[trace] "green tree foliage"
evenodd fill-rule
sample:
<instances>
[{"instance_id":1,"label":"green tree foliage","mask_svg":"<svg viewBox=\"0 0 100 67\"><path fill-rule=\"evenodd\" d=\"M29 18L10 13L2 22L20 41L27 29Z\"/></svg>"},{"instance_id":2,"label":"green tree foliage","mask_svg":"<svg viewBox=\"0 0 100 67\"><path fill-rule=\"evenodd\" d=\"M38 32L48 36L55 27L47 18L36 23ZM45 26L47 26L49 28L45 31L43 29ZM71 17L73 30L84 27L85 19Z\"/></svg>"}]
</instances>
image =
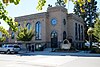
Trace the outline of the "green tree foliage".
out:
<instances>
[{"instance_id":1,"label":"green tree foliage","mask_svg":"<svg viewBox=\"0 0 100 67\"><path fill-rule=\"evenodd\" d=\"M18 41L31 41L32 37L33 39L34 34L32 30L28 30L27 28L25 28L21 29L18 33L17 38Z\"/></svg>"},{"instance_id":2,"label":"green tree foliage","mask_svg":"<svg viewBox=\"0 0 100 67\"><path fill-rule=\"evenodd\" d=\"M19 4L20 0L2 0L2 1L4 4L13 3L16 5Z\"/></svg>"},{"instance_id":3,"label":"green tree foliage","mask_svg":"<svg viewBox=\"0 0 100 67\"><path fill-rule=\"evenodd\" d=\"M17 22L13 22L15 21L10 17L7 15L8 13L5 8L5 6L0 0L0 19L4 20L10 27L13 31L15 31L19 28L17 28L18 26Z\"/></svg>"},{"instance_id":4,"label":"green tree foliage","mask_svg":"<svg viewBox=\"0 0 100 67\"><path fill-rule=\"evenodd\" d=\"M8 37L10 36L8 32L7 33L7 29L6 31L1 25L0 28L0 33L1 31L3 35L4 34L7 38Z\"/></svg>"},{"instance_id":5,"label":"green tree foliage","mask_svg":"<svg viewBox=\"0 0 100 67\"><path fill-rule=\"evenodd\" d=\"M0 1L0 19L1 19L7 23L14 32L16 32L18 28L17 29L18 25L16 21L15 23L14 20L6 14L8 14L8 13L5 8L6 8L7 4L10 3L14 3L16 6L18 4L20 0L4 0ZM1 38L0 39L1 43L2 42L6 40L6 37L5 36L9 37L9 34L7 30L6 30L1 26L0 25L0 30L4 36Z\"/></svg>"},{"instance_id":6,"label":"green tree foliage","mask_svg":"<svg viewBox=\"0 0 100 67\"><path fill-rule=\"evenodd\" d=\"M31 41L34 35L35 35L33 30L31 29L29 30L26 26L25 24L24 27L20 27L20 28L17 35L17 40L20 41L25 41L23 42ZM27 50L27 46L28 44L26 43L25 45Z\"/></svg>"},{"instance_id":7,"label":"green tree foliage","mask_svg":"<svg viewBox=\"0 0 100 67\"><path fill-rule=\"evenodd\" d=\"M42 7L45 5L46 1L47 0L38 0L37 10L38 8L38 10L42 10Z\"/></svg>"},{"instance_id":8,"label":"green tree foliage","mask_svg":"<svg viewBox=\"0 0 100 67\"><path fill-rule=\"evenodd\" d=\"M62 6L65 7L66 6L64 1L62 0L56 0L58 1L54 4L58 6Z\"/></svg>"},{"instance_id":9,"label":"green tree foliage","mask_svg":"<svg viewBox=\"0 0 100 67\"><path fill-rule=\"evenodd\" d=\"M89 27L93 27L95 22L96 22L96 18L98 17L97 12L97 8L96 4L97 6L97 1L93 0L89 1L91 2L85 1L84 4L81 4L77 1L75 2L74 11L77 16L78 14L78 16L83 18L85 27L85 32L84 30L85 35L85 39L88 39L87 31Z\"/></svg>"},{"instance_id":10,"label":"green tree foliage","mask_svg":"<svg viewBox=\"0 0 100 67\"><path fill-rule=\"evenodd\" d=\"M95 26L94 25L94 21L95 22L97 17L98 17L97 12L97 8L96 4L97 6L97 1L93 0L90 1L92 2L86 2L80 6L80 5L76 0L76 3L74 7L74 10L75 14L82 17L86 25L86 26L91 27Z\"/></svg>"},{"instance_id":11,"label":"green tree foliage","mask_svg":"<svg viewBox=\"0 0 100 67\"><path fill-rule=\"evenodd\" d=\"M0 38L0 42L3 42L7 39L5 38L10 36L7 30L5 30L1 25L0 27L0 32L2 32L2 37Z\"/></svg>"},{"instance_id":12,"label":"green tree foliage","mask_svg":"<svg viewBox=\"0 0 100 67\"><path fill-rule=\"evenodd\" d=\"M95 19L97 20L95 24L94 25L94 33L93 33L97 40L100 42L100 19L99 18Z\"/></svg>"},{"instance_id":13,"label":"green tree foliage","mask_svg":"<svg viewBox=\"0 0 100 67\"><path fill-rule=\"evenodd\" d=\"M38 10L42 10L42 7L45 6L46 2L46 0L38 0L37 10L38 8ZM59 5L63 5L67 3L68 3L68 1L68 0L57 0L57 2ZM87 1L85 0L78 0L76 1L81 5L85 3ZM71 1L75 4L74 2L77 0L70 0L69 1ZM86 0L89 2L91 2L91 0ZM63 1L63 4L62 3Z\"/></svg>"},{"instance_id":14,"label":"green tree foliage","mask_svg":"<svg viewBox=\"0 0 100 67\"><path fill-rule=\"evenodd\" d=\"M0 42L4 42L6 39L6 37L2 37L1 39L0 37Z\"/></svg>"},{"instance_id":15,"label":"green tree foliage","mask_svg":"<svg viewBox=\"0 0 100 67\"><path fill-rule=\"evenodd\" d=\"M33 30L34 29L30 29L30 31L26 26L25 28L26 25L23 26L25 27L20 27L20 30L18 31L17 38L18 41L31 41L33 37L35 34Z\"/></svg>"}]
</instances>

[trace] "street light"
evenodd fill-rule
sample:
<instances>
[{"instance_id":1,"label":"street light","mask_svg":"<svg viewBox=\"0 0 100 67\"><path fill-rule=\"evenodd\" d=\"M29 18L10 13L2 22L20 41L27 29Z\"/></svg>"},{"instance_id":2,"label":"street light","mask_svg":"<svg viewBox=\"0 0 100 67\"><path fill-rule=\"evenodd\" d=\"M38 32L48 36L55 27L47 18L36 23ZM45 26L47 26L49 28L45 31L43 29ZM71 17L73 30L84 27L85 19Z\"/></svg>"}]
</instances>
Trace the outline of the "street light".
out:
<instances>
[{"instance_id":1,"label":"street light","mask_svg":"<svg viewBox=\"0 0 100 67\"><path fill-rule=\"evenodd\" d=\"M94 28L90 27L87 32L88 36L89 36L90 48L92 48L92 39L93 29Z\"/></svg>"}]
</instances>

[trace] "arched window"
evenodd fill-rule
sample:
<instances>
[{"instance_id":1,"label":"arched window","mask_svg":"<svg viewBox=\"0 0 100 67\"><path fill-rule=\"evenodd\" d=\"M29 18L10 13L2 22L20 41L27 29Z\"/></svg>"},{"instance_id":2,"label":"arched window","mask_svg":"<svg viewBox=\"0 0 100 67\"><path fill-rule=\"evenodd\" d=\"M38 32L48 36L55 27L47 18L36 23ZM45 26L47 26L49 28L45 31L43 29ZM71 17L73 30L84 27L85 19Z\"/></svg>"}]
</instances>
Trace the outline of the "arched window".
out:
<instances>
[{"instance_id":1,"label":"arched window","mask_svg":"<svg viewBox=\"0 0 100 67\"><path fill-rule=\"evenodd\" d=\"M41 24L39 20L35 25L35 30L36 34L35 38L36 40L40 40L41 38L41 32L42 34L41 28Z\"/></svg>"},{"instance_id":2,"label":"arched window","mask_svg":"<svg viewBox=\"0 0 100 67\"><path fill-rule=\"evenodd\" d=\"M81 24L81 34L80 32L81 36L81 40L83 40L83 26Z\"/></svg>"},{"instance_id":3,"label":"arched window","mask_svg":"<svg viewBox=\"0 0 100 67\"><path fill-rule=\"evenodd\" d=\"M11 39L14 39L15 35L15 33L13 31L11 34Z\"/></svg>"},{"instance_id":4,"label":"arched window","mask_svg":"<svg viewBox=\"0 0 100 67\"><path fill-rule=\"evenodd\" d=\"M79 24L75 23L75 40L78 40L78 25Z\"/></svg>"},{"instance_id":5,"label":"arched window","mask_svg":"<svg viewBox=\"0 0 100 67\"><path fill-rule=\"evenodd\" d=\"M66 38L66 31L64 31L63 34L63 40L67 39Z\"/></svg>"},{"instance_id":6,"label":"arched window","mask_svg":"<svg viewBox=\"0 0 100 67\"><path fill-rule=\"evenodd\" d=\"M31 28L31 24L29 23L27 23L26 26L29 31Z\"/></svg>"},{"instance_id":7,"label":"arched window","mask_svg":"<svg viewBox=\"0 0 100 67\"><path fill-rule=\"evenodd\" d=\"M20 31L20 24L18 24L18 31Z\"/></svg>"},{"instance_id":8,"label":"arched window","mask_svg":"<svg viewBox=\"0 0 100 67\"><path fill-rule=\"evenodd\" d=\"M52 31L51 34L51 38L56 37L58 36L56 31Z\"/></svg>"},{"instance_id":9,"label":"arched window","mask_svg":"<svg viewBox=\"0 0 100 67\"><path fill-rule=\"evenodd\" d=\"M66 25L66 21L67 20L63 19L63 24Z\"/></svg>"},{"instance_id":10,"label":"arched window","mask_svg":"<svg viewBox=\"0 0 100 67\"><path fill-rule=\"evenodd\" d=\"M78 24L78 38L80 41L80 24Z\"/></svg>"},{"instance_id":11,"label":"arched window","mask_svg":"<svg viewBox=\"0 0 100 67\"><path fill-rule=\"evenodd\" d=\"M0 30L0 38L2 38L2 32Z\"/></svg>"}]
</instances>

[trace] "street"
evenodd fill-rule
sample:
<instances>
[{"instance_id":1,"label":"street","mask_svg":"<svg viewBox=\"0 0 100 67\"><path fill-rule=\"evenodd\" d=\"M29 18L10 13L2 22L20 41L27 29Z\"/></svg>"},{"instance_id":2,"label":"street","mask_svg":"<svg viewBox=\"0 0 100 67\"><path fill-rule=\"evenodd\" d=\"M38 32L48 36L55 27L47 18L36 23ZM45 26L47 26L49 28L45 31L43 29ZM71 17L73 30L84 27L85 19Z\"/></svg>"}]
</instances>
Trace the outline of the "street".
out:
<instances>
[{"instance_id":1,"label":"street","mask_svg":"<svg viewBox=\"0 0 100 67\"><path fill-rule=\"evenodd\" d=\"M65 56L59 56L55 55L57 56L47 55L30 55L22 56L18 54L16 55L12 55L8 54L10 55L4 54L0 54L0 67L100 67L100 57L89 57L75 56L67 56L69 55Z\"/></svg>"}]
</instances>

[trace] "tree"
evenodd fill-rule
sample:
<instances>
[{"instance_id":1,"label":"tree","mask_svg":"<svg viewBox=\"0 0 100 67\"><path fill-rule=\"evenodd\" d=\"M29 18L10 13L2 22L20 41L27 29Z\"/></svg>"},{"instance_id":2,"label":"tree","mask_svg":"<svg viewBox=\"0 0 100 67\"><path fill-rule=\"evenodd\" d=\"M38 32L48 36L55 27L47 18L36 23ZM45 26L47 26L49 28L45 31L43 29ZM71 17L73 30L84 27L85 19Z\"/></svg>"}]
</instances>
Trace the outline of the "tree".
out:
<instances>
[{"instance_id":1,"label":"tree","mask_svg":"<svg viewBox=\"0 0 100 67\"><path fill-rule=\"evenodd\" d=\"M31 29L29 30L24 23L24 27L20 27L17 35L17 40L20 41L25 41L23 42L31 41L33 37L34 35L35 37L35 34L33 30L34 29ZM26 43L25 45L27 50L27 46L28 44Z\"/></svg>"},{"instance_id":2,"label":"tree","mask_svg":"<svg viewBox=\"0 0 100 67\"><path fill-rule=\"evenodd\" d=\"M65 7L66 6L64 1L62 0L56 0L58 1L54 4L58 6L62 6Z\"/></svg>"},{"instance_id":3,"label":"tree","mask_svg":"<svg viewBox=\"0 0 100 67\"><path fill-rule=\"evenodd\" d=\"M94 25L94 33L93 33L97 40L100 42L100 19L99 18L95 19L97 20L95 24Z\"/></svg>"},{"instance_id":4,"label":"tree","mask_svg":"<svg viewBox=\"0 0 100 67\"><path fill-rule=\"evenodd\" d=\"M0 42L4 42L6 39L6 37L2 37L1 39L0 37Z\"/></svg>"},{"instance_id":5,"label":"tree","mask_svg":"<svg viewBox=\"0 0 100 67\"><path fill-rule=\"evenodd\" d=\"M32 28L32 26L26 24L26 22L24 22L24 26L23 27L21 26L18 27L18 31L17 38L18 41L31 41L32 39L35 34L35 33Z\"/></svg>"},{"instance_id":6,"label":"tree","mask_svg":"<svg viewBox=\"0 0 100 67\"><path fill-rule=\"evenodd\" d=\"M0 32L2 33L2 37L0 38L0 42L4 42L6 39L6 37L10 37L10 36L7 30L5 30L1 25L0 27Z\"/></svg>"},{"instance_id":7,"label":"tree","mask_svg":"<svg viewBox=\"0 0 100 67\"><path fill-rule=\"evenodd\" d=\"M1 31L3 35L4 34L7 38L8 37L10 36L8 32L1 26L0 27L0 33Z\"/></svg>"},{"instance_id":8,"label":"tree","mask_svg":"<svg viewBox=\"0 0 100 67\"><path fill-rule=\"evenodd\" d=\"M18 30L17 40L20 41L31 41L34 35L34 32L32 30L28 30L25 26L25 28L21 28L19 32Z\"/></svg>"},{"instance_id":9,"label":"tree","mask_svg":"<svg viewBox=\"0 0 100 67\"><path fill-rule=\"evenodd\" d=\"M14 32L16 32L18 28L17 29L18 25L17 22L14 21L11 17L7 16L8 13L5 8L6 8L6 7L8 3L8 2L13 3L16 5L20 2L17 2L21 0L2 0L1 2L0 0L0 19L4 20L10 27ZM3 4L2 2L3 1Z\"/></svg>"},{"instance_id":10,"label":"tree","mask_svg":"<svg viewBox=\"0 0 100 67\"><path fill-rule=\"evenodd\" d=\"M96 18L98 17L97 12L97 8L96 4L97 6L97 1L93 0L89 1L91 2L86 1L85 3L80 5L81 4L77 1L74 3L76 3L74 7L74 11L77 16L78 14L78 16L83 18L84 22L84 24L85 32L84 30L85 35L85 39L88 39L87 31L89 27L94 27L94 23L96 22Z\"/></svg>"},{"instance_id":11,"label":"tree","mask_svg":"<svg viewBox=\"0 0 100 67\"><path fill-rule=\"evenodd\" d=\"M0 42L4 42L4 41L7 39L5 38L10 36L8 32L1 26L0 27L0 32L2 32L2 37L0 38Z\"/></svg>"},{"instance_id":12,"label":"tree","mask_svg":"<svg viewBox=\"0 0 100 67\"><path fill-rule=\"evenodd\" d=\"M37 10L38 8L38 10L42 10L42 7L45 6L46 0L38 0ZM61 5L62 5L62 2L66 3L64 4L68 3L68 1L68 0L63 0L57 0L58 4ZM79 3L80 4L84 4L86 0L77 0ZM69 1L72 1L75 5L74 1L75 3L76 0L70 0ZM91 0L87 0L89 2L91 2Z\"/></svg>"},{"instance_id":13,"label":"tree","mask_svg":"<svg viewBox=\"0 0 100 67\"><path fill-rule=\"evenodd\" d=\"M20 0L4 0L0 1L0 19L4 20L10 27L14 32L16 32L18 28L17 29L18 25L17 22L14 21L11 17L7 16L8 13L5 8L6 8L6 7L8 3L8 2L13 3L16 5L18 4ZM1 37L3 38L0 38L0 42L3 42L7 39L5 38L10 36L7 30L6 30L1 26L0 25L0 30L2 33L2 35L5 35Z\"/></svg>"},{"instance_id":14,"label":"tree","mask_svg":"<svg viewBox=\"0 0 100 67\"><path fill-rule=\"evenodd\" d=\"M97 12L97 8L96 4L97 6L97 1L93 0L90 1L92 2L84 2L86 3L80 6L80 5L76 0L76 3L74 7L74 10L75 14L83 18L84 22L85 22L86 26L91 27L95 26L94 25L94 21L95 22L97 17L98 17ZM83 11L82 12L82 10L83 10Z\"/></svg>"}]
</instances>

